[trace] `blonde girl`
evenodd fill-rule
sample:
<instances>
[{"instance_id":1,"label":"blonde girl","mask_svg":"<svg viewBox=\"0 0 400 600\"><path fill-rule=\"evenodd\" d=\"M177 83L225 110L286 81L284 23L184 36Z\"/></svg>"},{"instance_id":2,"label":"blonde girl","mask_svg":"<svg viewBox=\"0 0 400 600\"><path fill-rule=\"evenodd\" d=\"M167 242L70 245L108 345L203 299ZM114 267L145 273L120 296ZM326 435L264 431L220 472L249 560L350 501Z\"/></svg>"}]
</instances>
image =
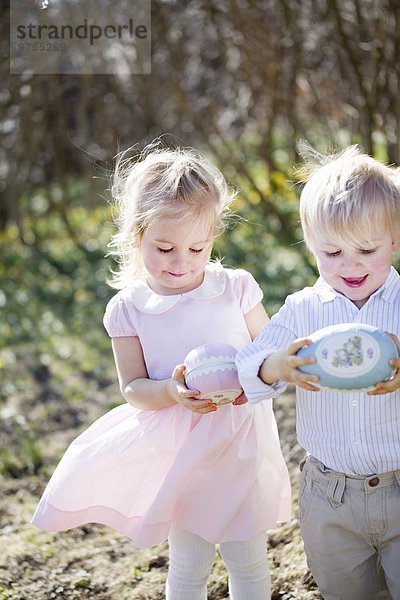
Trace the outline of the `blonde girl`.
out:
<instances>
[{"instance_id":1,"label":"blonde girl","mask_svg":"<svg viewBox=\"0 0 400 600\"><path fill-rule=\"evenodd\" d=\"M228 570L230 595L235 600L265 600L270 597L270 580L266 550L266 530L290 518L290 490L287 470L281 453L271 401L251 406L243 394L234 403L218 407L184 385L184 356L196 346L221 341L240 349L257 335L268 318L261 304L262 292L252 276L242 269L232 270L210 260L214 240L223 230L232 197L221 173L203 157L191 149L165 149L153 146L135 162L122 157L118 160L112 191L118 210L118 230L111 243L120 260L111 284L119 290L106 307L104 323L112 343L121 392L127 402L104 415L74 441L53 474L32 521L40 528L57 532L90 522L103 523L130 537L138 548L150 547L168 538L170 557L165 596L169 600L206 600L207 584L217 546Z\"/></svg>"}]
</instances>

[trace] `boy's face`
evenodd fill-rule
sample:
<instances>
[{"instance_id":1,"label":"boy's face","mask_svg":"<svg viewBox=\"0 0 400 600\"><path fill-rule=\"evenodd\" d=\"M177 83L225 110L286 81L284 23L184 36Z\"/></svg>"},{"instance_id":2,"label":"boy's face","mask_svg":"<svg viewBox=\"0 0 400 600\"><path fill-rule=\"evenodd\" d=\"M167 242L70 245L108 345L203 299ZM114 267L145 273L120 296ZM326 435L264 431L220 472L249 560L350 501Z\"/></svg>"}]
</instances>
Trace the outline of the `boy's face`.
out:
<instances>
[{"instance_id":1,"label":"boy's face","mask_svg":"<svg viewBox=\"0 0 400 600\"><path fill-rule=\"evenodd\" d=\"M371 295L383 284L390 270L393 253L398 251L399 245L393 241L391 235L387 232L382 233L382 228L372 228L370 239L360 242L359 248L344 244L336 239L328 237L318 233L313 235L312 248L320 274L327 283L338 292L346 296L359 308L363 306Z\"/></svg>"}]
</instances>

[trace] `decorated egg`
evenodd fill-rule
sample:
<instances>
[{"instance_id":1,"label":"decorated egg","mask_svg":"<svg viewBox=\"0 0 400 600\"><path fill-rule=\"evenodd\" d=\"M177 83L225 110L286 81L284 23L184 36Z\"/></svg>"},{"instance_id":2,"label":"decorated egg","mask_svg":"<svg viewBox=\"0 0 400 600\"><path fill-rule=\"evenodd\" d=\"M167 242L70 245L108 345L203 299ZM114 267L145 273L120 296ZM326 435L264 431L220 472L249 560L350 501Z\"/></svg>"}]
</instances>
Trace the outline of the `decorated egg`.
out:
<instances>
[{"instance_id":1,"label":"decorated egg","mask_svg":"<svg viewBox=\"0 0 400 600\"><path fill-rule=\"evenodd\" d=\"M188 353L184 361L186 368L185 378L186 386L190 389L201 391L201 398L206 398L212 400L216 405L221 405L233 402L242 392L241 386L239 382L235 361L237 351L233 346L223 343L214 343L200 346L195 348Z\"/></svg>"},{"instance_id":2,"label":"decorated egg","mask_svg":"<svg viewBox=\"0 0 400 600\"><path fill-rule=\"evenodd\" d=\"M306 357L314 356L317 361L313 364L309 364L298 367L302 372L319 377L318 387L345 391L365 391L373 388L376 383L381 382L391 377L396 370L389 364L389 360L397 358L398 354L397 346L388 334L372 326L359 323L345 323L319 329L308 337L312 340L311 344L300 349L296 355Z\"/></svg>"}]
</instances>

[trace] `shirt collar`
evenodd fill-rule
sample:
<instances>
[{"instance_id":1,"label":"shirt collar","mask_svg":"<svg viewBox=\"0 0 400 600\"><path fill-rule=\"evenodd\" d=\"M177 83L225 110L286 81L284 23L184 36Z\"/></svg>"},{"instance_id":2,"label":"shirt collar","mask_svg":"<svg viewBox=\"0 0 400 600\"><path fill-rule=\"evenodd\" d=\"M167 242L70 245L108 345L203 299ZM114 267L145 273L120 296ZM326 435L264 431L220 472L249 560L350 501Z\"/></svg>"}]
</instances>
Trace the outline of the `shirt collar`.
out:
<instances>
[{"instance_id":1,"label":"shirt collar","mask_svg":"<svg viewBox=\"0 0 400 600\"><path fill-rule=\"evenodd\" d=\"M378 293L381 291L382 295L382 299L389 303L392 303L396 301L396 299L400 299L400 276L396 269L392 266L388 276L386 280L382 286L374 293Z\"/></svg>"},{"instance_id":2,"label":"shirt collar","mask_svg":"<svg viewBox=\"0 0 400 600\"><path fill-rule=\"evenodd\" d=\"M388 276L380 288L374 292L371 296L381 295L383 300L390 303L394 302L400 294L400 275L392 265ZM322 277L319 277L314 286L314 288L322 303L331 301L337 298L345 297L344 295L337 292L330 286L326 283Z\"/></svg>"},{"instance_id":3,"label":"shirt collar","mask_svg":"<svg viewBox=\"0 0 400 600\"><path fill-rule=\"evenodd\" d=\"M328 285L322 277L319 277L316 282L314 286L315 291L319 297L322 303L328 302L333 300L337 297L341 295L336 292L332 287Z\"/></svg>"},{"instance_id":4,"label":"shirt collar","mask_svg":"<svg viewBox=\"0 0 400 600\"><path fill-rule=\"evenodd\" d=\"M224 293L226 284L226 278L224 270L220 263L213 263L206 266L204 279L201 285L191 291L175 295L159 295L151 289L144 278L136 279L130 287L132 301L135 307L142 312L148 314L161 314L169 310L177 304L181 298L186 297L202 300L209 299L222 295Z\"/></svg>"}]
</instances>

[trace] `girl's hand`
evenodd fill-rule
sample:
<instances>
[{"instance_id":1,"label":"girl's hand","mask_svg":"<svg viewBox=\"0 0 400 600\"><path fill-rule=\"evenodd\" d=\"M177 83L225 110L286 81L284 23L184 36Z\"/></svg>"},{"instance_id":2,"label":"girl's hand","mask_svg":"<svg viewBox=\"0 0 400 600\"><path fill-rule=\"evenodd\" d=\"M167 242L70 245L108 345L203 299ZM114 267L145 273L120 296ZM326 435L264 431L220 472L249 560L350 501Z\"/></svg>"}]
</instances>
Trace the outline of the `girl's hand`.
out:
<instances>
[{"instance_id":1,"label":"girl's hand","mask_svg":"<svg viewBox=\"0 0 400 600\"><path fill-rule=\"evenodd\" d=\"M176 402L197 413L204 414L216 411L218 407L210 400L197 398L200 394L200 392L195 390L189 390L185 384L184 373L186 368L185 365L179 365L175 367L170 380L168 388L170 395Z\"/></svg>"},{"instance_id":2,"label":"girl's hand","mask_svg":"<svg viewBox=\"0 0 400 600\"><path fill-rule=\"evenodd\" d=\"M248 400L244 392L242 390L242 393L231 403L236 406L242 405L248 402Z\"/></svg>"},{"instance_id":3,"label":"girl's hand","mask_svg":"<svg viewBox=\"0 0 400 600\"><path fill-rule=\"evenodd\" d=\"M390 361L391 365L396 368L396 372L389 380L376 384L375 388L367 393L369 395L376 395L388 393L393 392L400 389L400 342L398 338L393 334L389 334L395 343L398 349L399 355L397 358Z\"/></svg>"},{"instance_id":4,"label":"girl's hand","mask_svg":"<svg viewBox=\"0 0 400 600\"><path fill-rule=\"evenodd\" d=\"M298 367L308 364L315 363L315 357L300 357L296 355L299 349L311 343L311 339L303 338L294 341L282 350L270 355L264 362L260 369L260 377L266 383L271 385L275 383L279 380L290 382L308 391L319 391L319 388L314 385L318 381L318 377L306 374L298 370Z\"/></svg>"}]
</instances>

